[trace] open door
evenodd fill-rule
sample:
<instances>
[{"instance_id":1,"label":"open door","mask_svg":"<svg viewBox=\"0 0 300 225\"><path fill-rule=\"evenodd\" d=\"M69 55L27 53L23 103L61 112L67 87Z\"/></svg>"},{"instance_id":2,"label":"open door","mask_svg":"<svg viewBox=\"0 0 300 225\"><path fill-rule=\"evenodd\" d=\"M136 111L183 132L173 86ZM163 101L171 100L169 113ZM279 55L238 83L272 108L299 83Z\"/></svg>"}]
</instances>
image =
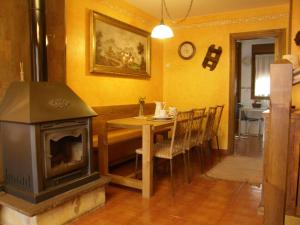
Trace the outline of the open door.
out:
<instances>
[{"instance_id":1,"label":"open door","mask_svg":"<svg viewBox=\"0 0 300 225\"><path fill-rule=\"evenodd\" d=\"M240 93L238 93L238 85L237 79L240 73L240 69L238 65L238 55L239 47L238 40L245 40L271 37L275 39L275 60L280 59L286 51L286 29L275 29L273 30L258 31L250 32L238 33L234 33L230 35L230 71L229 94L229 115L228 138L228 149L230 154L234 153L234 138L237 127L236 120L237 116L236 113L236 105L240 97Z\"/></svg>"}]
</instances>

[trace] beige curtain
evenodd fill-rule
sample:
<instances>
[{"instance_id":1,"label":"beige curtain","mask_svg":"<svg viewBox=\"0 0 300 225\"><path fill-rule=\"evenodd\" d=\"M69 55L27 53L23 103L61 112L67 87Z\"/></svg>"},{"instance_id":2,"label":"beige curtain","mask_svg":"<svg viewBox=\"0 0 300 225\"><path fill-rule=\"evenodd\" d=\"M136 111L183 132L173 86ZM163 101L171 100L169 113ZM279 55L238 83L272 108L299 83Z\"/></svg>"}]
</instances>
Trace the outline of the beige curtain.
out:
<instances>
[{"instance_id":1,"label":"beige curtain","mask_svg":"<svg viewBox=\"0 0 300 225\"><path fill-rule=\"evenodd\" d=\"M265 97L270 95L270 63L271 65L274 61L274 54L262 54L260 55L256 55L255 58L256 75L255 76L255 96L260 96Z\"/></svg>"}]
</instances>

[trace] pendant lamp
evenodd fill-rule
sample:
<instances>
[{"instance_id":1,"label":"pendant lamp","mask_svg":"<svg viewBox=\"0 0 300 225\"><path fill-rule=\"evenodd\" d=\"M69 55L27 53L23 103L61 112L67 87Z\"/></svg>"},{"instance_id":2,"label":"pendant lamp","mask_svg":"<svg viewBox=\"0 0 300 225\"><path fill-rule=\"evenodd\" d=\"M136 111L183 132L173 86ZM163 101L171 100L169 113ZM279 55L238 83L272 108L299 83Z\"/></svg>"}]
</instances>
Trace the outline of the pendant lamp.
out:
<instances>
[{"instance_id":1,"label":"pendant lamp","mask_svg":"<svg viewBox=\"0 0 300 225\"><path fill-rule=\"evenodd\" d=\"M163 12L164 10L163 5L163 0L161 0L161 23L153 28L152 32L151 33L151 37L154 38L161 39L165 39L170 38L174 36L174 34L171 28L168 26L164 24L164 19Z\"/></svg>"}]
</instances>

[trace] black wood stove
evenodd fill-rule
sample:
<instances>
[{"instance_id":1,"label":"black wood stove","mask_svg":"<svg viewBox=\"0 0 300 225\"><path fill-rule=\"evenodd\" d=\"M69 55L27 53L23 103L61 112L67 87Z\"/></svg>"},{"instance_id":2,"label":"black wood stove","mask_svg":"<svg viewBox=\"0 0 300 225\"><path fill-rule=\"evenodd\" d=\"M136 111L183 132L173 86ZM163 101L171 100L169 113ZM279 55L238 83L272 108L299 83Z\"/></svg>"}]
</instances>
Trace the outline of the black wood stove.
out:
<instances>
[{"instance_id":1,"label":"black wood stove","mask_svg":"<svg viewBox=\"0 0 300 225\"><path fill-rule=\"evenodd\" d=\"M73 188L99 178L99 174L94 169L92 157L91 134L91 118L97 114L89 107L69 88L64 84L44 82L14 82L8 89L0 107L0 119L1 143L3 151L4 165L4 190L9 193L15 195L31 202L36 203Z\"/></svg>"}]
</instances>

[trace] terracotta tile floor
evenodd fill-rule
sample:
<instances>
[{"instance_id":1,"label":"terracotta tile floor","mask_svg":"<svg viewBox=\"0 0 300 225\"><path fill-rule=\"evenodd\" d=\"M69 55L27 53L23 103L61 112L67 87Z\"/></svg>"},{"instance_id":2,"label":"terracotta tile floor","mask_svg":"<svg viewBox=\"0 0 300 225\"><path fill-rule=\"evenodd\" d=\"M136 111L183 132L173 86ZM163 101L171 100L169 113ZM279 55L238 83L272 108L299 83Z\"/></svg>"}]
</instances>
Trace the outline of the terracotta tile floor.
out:
<instances>
[{"instance_id":1,"label":"terracotta tile floor","mask_svg":"<svg viewBox=\"0 0 300 225\"><path fill-rule=\"evenodd\" d=\"M105 206L83 216L71 224L74 225L176 225L263 225L263 217L257 214L257 210L260 200L261 188L244 183L216 180L204 176L200 172L200 167L197 162L197 157L195 157L193 168L193 175L191 184L183 182L184 178L182 169L181 160L175 161L178 165L175 171L175 196L172 196L168 170L161 163L156 174L155 185L155 195L149 200L141 198L141 193L132 189L110 185L107 188L107 202ZM209 163L205 166L206 170L212 167L218 161L214 156L213 164Z\"/></svg>"}]
</instances>

